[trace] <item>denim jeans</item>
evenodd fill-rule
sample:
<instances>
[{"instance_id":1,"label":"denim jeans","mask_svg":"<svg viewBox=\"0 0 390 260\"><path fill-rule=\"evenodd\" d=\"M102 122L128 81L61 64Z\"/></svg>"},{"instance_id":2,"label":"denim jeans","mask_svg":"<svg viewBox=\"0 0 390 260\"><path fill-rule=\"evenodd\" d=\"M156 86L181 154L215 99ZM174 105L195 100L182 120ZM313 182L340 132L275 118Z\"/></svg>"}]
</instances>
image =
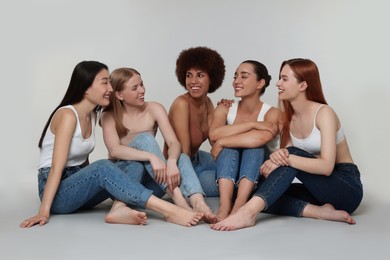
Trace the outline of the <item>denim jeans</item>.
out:
<instances>
[{"instance_id":1,"label":"denim jeans","mask_svg":"<svg viewBox=\"0 0 390 260\"><path fill-rule=\"evenodd\" d=\"M178 159L178 168L180 172L181 181L180 184L180 190L184 196L189 197L194 194L199 193L205 195L201 185L197 176L192 166L190 158L186 154L182 153ZM166 160L154 136L149 133L145 132L137 135L132 141L129 146L139 150L146 151L154 154L166 163ZM166 188L167 184L158 185L154 180L154 172L152 166L149 161L143 162L143 163L147 172L150 177L144 176L142 183L149 189L153 190L155 196L162 197L165 193Z\"/></svg>"},{"instance_id":2,"label":"denim jeans","mask_svg":"<svg viewBox=\"0 0 390 260\"><path fill-rule=\"evenodd\" d=\"M219 192L218 187L216 181L216 163L210 153L200 150L199 149L192 160L192 164L195 171L197 175L201 185L207 197L219 197Z\"/></svg>"},{"instance_id":3,"label":"denim jeans","mask_svg":"<svg viewBox=\"0 0 390 260\"><path fill-rule=\"evenodd\" d=\"M152 194L152 191L147 189L139 183L135 182L126 174L122 171L109 160L100 160L84 167L80 166L66 167L63 172L62 178L52 204L51 213L64 214L71 213L79 209L85 209L90 208L100 203L110 197L117 199L127 204L145 208L147 202ZM39 168L38 175L38 184L39 196L42 201L44 191L51 167ZM143 171L143 165L135 161L132 165L133 172Z\"/></svg>"},{"instance_id":4,"label":"denim jeans","mask_svg":"<svg viewBox=\"0 0 390 260\"><path fill-rule=\"evenodd\" d=\"M250 181L256 184L258 181L260 175L259 168L263 164L265 156L266 151L267 147L261 147L257 148L223 148L216 160L217 168L216 175L217 173L217 181L221 178L230 179L233 183L238 184L242 178L246 178Z\"/></svg>"},{"instance_id":5,"label":"denim jeans","mask_svg":"<svg viewBox=\"0 0 390 260\"><path fill-rule=\"evenodd\" d=\"M338 163L330 176L318 175L308 173L288 166L276 168L266 179L262 178L254 194L264 199L266 206L265 212L275 214L300 217L306 205L309 203L317 205L322 205L326 203L330 203L337 209L346 211L350 214L358 208L363 196L363 187L360 178L360 173L356 165L351 163ZM314 155L296 147L287 147L290 154L314 159ZM302 182L290 184L295 177Z\"/></svg>"}]
</instances>

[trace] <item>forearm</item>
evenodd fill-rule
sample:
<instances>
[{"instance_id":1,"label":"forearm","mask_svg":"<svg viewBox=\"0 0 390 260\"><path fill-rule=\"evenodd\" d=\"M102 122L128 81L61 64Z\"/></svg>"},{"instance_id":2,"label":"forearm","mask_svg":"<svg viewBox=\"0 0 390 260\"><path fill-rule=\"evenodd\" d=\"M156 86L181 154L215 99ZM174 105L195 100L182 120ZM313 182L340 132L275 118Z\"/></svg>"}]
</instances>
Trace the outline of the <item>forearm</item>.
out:
<instances>
[{"instance_id":1,"label":"forearm","mask_svg":"<svg viewBox=\"0 0 390 260\"><path fill-rule=\"evenodd\" d=\"M254 148L263 146L273 139L273 137L271 133L267 131L256 130L252 130L245 133L233 135L223 138L221 138L218 142L222 147L231 148Z\"/></svg>"},{"instance_id":2,"label":"forearm","mask_svg":"<svg viewBox=\"0 0 390 260\"><path fill-rule=\"evenodd\" d=\"M172 144L168 145L168 149L167 154L168 156L167 161L172 160L173 160L177 161L181 153L181 146L179 142L173 142Z\"/></svg>"},{"instance_id":3,"label":"forearm","mask_svg":"<svg viewBox=\"0 0 390 260\"><path fill-rule=\"evenodd\" d=\"M222 138L223 138L240 134L245 133L253 129L254 129L254 122L247 122L243 123L229 125L226 125L210 130L209 137L212 143L213 142L214 142Z\"/></svg>"},{"instance_id":4,"label":"forearm","mask_svg":"<svg viewBox=\"0 0 390 260\"><path fill-rule=\"evenodd\" d=\"M290 154L289 157L290 162L291 162L290 166L297 169L304 171L311 174L328 176L332 173L334 166L334 161L333 163L321 158L308 158Z\"/></svg>"}]
</instances>

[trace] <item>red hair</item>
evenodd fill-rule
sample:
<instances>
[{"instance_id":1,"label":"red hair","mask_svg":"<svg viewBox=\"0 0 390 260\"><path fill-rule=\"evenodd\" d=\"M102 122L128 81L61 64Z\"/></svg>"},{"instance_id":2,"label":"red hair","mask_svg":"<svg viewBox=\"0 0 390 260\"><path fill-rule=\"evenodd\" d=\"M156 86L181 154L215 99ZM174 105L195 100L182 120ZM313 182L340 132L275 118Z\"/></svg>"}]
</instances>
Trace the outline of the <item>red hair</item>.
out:
<instances>
[{"instance_id":1,"label":"red hair","mask_svg":"<svg viewBox=\"0 0 390 260\"><path fill-rule=\"evenodd\" d=\"M284 61L279 69L281 73L282 68L286 65L288 65L294 73L294 75L299 83L305 81L308 86L305 91L307 99L313 101L324 104L328 104L327 103L323 94L319 71L315 63L308 59L297 58ZM292 116L294 112L291 104L287 101L281 101L280 105L283 112L283 120L284 124L281 133L281 147L285 147L289 139L290 131L290 124ZM279 72L279 78L281 77Z\"/></svg>"}]
</instances>

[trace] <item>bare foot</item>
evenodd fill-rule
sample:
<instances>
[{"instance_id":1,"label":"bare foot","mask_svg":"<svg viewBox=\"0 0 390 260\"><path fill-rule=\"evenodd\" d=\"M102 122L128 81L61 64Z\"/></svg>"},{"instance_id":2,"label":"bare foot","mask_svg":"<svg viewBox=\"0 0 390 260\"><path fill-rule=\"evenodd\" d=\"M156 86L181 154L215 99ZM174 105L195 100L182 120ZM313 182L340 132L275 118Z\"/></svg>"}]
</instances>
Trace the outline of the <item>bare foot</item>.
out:
<instances>
[{"instance_id":1,"label":"bare foot","mask_svg":"<svg viewBox=\"0 0 390 260\"><path fill-rule=\"evenodd\" d=\"M337 210L330 204L325 204L322 206L317 206L312 204L308 204L305 208L303 212L303 216L305 217L309 217L318 219L334 221L345 222L349 224L355 224L356 222L346 211L342 210Z\"/></svg>"},{"instance_id":2,"label":"bare foot","mask_svg":"<svg viewBox=\"0 0 390 260\"><path fill-rule=\"evenodd\" d=\"M191 211L172 205L172 206L176 207L176 208L168 212L164 215L166 220L166 221L184 226L189 227L196 225L202 218L203 217L203 213Z\"/></svg>"},{"instance_id":3,"label":"bare foot","mask_svg":"<svg viewBox=\"0 0 390 260\"><path fill-rule=\"evenodd\" d=\"M254 226L255 225L257 213L253 213L253 212L249 210L244 206L239 209L233 214L229 215L228 217L221 221L215 224L211 224L210 227L215 230L222 231L230 231Z\"/></svg>"},{"instance_id":4,"label":"bare foot","mask_svg":"<svg viewBox=\"0 0 390 260\"><path fill-rule=\"evenodd\" d=\"M172 199L175 205L179 206L180 207L188 210L192 210L192 209L189 205L187 201L182 194L180 188L178 187L176 187L172 192L168 191L168 187L167 189L167 193Z\"/></svg>"},{"instance_id":5,"label":"bare foot","mask_svg":"<svg viewBox=\"0 0 390 260\"><path fill-rule=\"evenodd\" d=\"M115 201L110 211L105 218L105 223L120 224L142 225L145 225L147 222L147 218L146 213L137 211L130 208L125 204L121 202L117 201Z\"/></svg>"},{"instance_id":6,"label":"bare foot","mask_svg":"<svg viewBox=\"0 0 390 260\"><path fill-rule=\"evenodd\" d=\"M194 211L203 213L204 214L202 220L208 223L216 223L217 221L217 217L206 203L202 194L195 194L190 197L190 203L193 208Z\"/></svg>"},{"instance_id":7,"label":"bare foot","mask_svg":"<svg viewBox=\"0 0 390 260\"><path fill-rule=\"evenodd\" d=\"M231 209L232 207L230 203L228 204L224 204L222 202L218 210L217 215L217 221L219 222L227 218L231 212Z\"/></svg>"}]
</instances>

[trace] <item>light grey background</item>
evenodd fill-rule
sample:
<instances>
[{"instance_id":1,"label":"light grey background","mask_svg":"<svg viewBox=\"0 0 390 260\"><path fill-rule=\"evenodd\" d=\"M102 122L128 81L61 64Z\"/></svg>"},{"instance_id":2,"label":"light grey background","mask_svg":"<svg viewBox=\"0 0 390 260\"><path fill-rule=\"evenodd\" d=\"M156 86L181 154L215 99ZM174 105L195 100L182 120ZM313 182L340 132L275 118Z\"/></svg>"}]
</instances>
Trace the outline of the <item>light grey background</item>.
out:
<instances>
[{"instance_id":1,"label":"light grey background","mask_svg":"<svg viewBox=\"0 0 390 260\"><path fill-rule=\"evenodd\" d=\"M74 66L81 60L96 60L106 63L112 70L121 66L130 66L139 70L146 85L146 99L158 101L168 109L174 98L183 92L174 74L176 58L181 50L195 46L207 46L217 50L224 58L226 65L226 76L222 87L210 96L216 101L223 97L233 98L231 84L234 71L241 61L248 59L258 59L267 66L273 79L263 98L267 102L277 105L276 81L280 64L283 60L295 57L305 57L314 60L319 67L324 90L328 103L336 110L343 124L354 159L362 173L366 191L374 194L380 199L390 199L388 184L390 179L386 164L389 160L389 140L387 136L390 131L387 102L390 98L389 79L390 42L388 31L390 20L387 12L390 5L386 0L364 1L312 1L308 0L286 1L208 1L204 0L194 1L167 0L161 1L48 1L39 0L35 1L2 1L0 11L1 47L2 100L1 104L2 118L1 137L2 165L0 188L0 200L8 202L18 195L18 189L35 187L38 156L37 142L48 116L64 95ZM98 143L91 159L105 158L107 153L99 134Z\"/></svg>"},{"instance_id":2,"label":"light grey background","mask_svg":"<svg viewBox=\"0 0 390 260\"><path fill-rule=\"evenodd\" d=\"M64 95L74 66L82 60L97 60L107 64L111 70L123 66L133 67L140 71L146 86L146 99L160 102L168 109L173 99L184 91L179 85L174 73L176 58L181 50L196 46L207 46L216 50L223 56L226 66L226 76L222 87L210 97L214 100L234 97L231 85L234 70L244 59L255 59L264 63L268 68L273 79L263 98L267 103L277 104L276 82L280 65L283 60L296 57L309 58L316 62L320 70L324 91L328 102L337 112L342 122L355 161L361 171L367 198L388 204L390 198L388 162L389 158L389 138L388 102L390 98L389 77L390 44L389 33L389 2L385 0L326 0L321 1L303 0L256 0L205 0L191 1L169 0L112 1L90 0L37 0L33 1L5 0L0 3L0 69L2 77L1 98L1 142L0 201L0 212L8 213L15 223L36 212L19 212L27 205L39 205L37 193L36 169L38 161L37 143L43 127L50 113ZM107 157L107 152L102 141L100 128L98 128L97 145L90 161Z\"/></svg>"}]
</instances>

